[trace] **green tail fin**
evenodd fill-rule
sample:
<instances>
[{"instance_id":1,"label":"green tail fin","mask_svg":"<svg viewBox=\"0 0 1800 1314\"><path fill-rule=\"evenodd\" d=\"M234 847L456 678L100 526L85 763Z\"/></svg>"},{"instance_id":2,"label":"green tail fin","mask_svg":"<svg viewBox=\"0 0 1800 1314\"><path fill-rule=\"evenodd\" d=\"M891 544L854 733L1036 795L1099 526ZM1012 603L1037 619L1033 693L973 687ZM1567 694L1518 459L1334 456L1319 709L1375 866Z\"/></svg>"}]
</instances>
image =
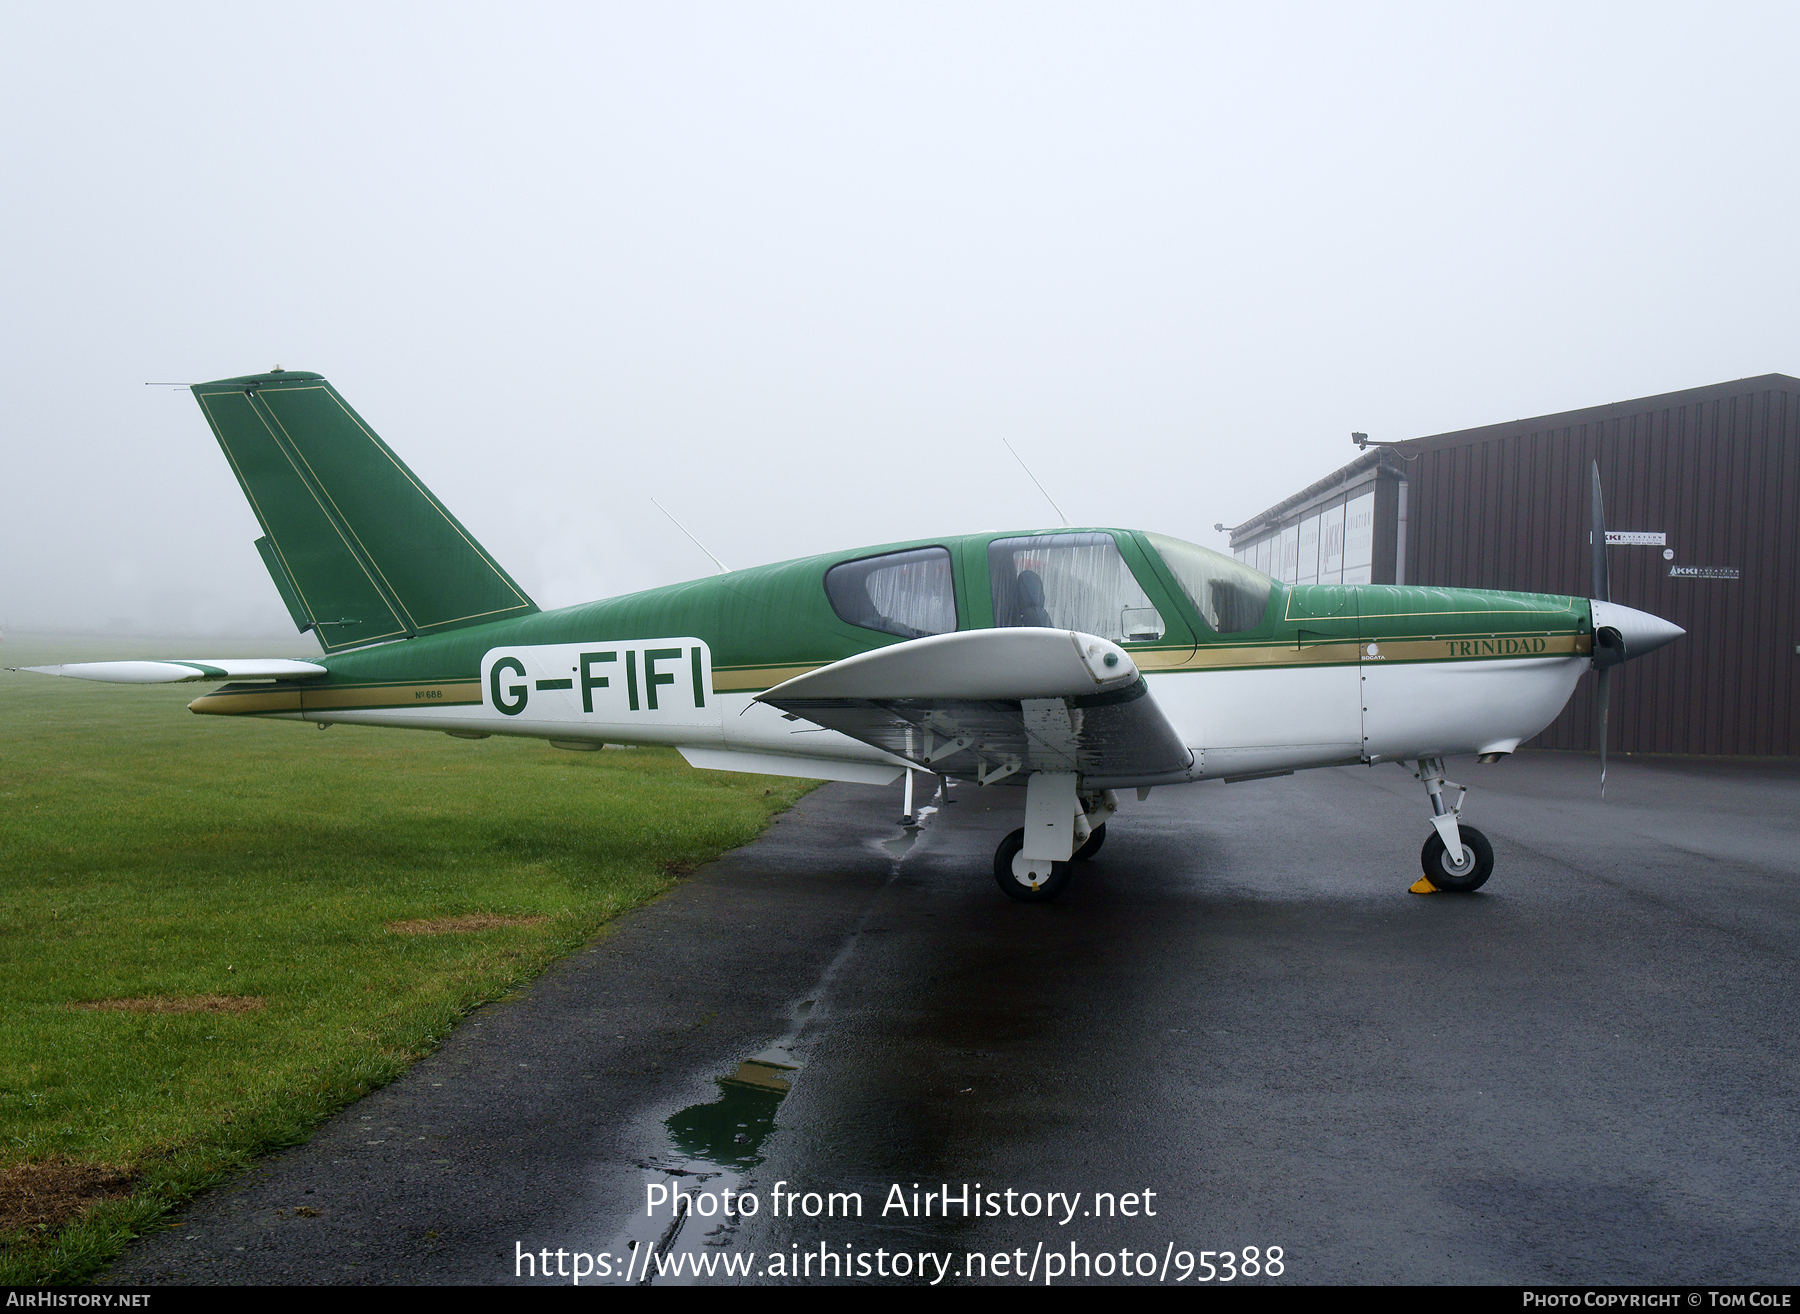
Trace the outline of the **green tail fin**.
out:
<instances>
[{"instance_id":1,"label":"green tail fin","mask_svg":"<svg viewBox=\"0 0 1800 1314\"><path fill-rule=\"evenodd\" d=\"M266 535L256 545L299 629L314 630L326 652L535 613L537 606L321 376L306 372L288 371L197 384L192 388Z\"/></svg>"}]
</instances>

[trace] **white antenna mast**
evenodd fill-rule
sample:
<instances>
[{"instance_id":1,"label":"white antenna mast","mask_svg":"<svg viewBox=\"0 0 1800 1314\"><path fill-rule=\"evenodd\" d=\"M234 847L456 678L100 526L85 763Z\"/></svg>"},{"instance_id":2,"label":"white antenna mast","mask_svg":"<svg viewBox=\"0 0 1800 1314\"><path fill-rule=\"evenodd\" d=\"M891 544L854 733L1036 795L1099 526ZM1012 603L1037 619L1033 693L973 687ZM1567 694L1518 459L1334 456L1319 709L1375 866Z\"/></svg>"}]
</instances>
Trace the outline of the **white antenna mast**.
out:
<instances>
[{"instance_id":1,"label":"white antenna mast","mask_svg":"<svg viewBox=\"0 0 1800 1314\"><path fill-rule=\"evenodd\" d=\"M729 569L689 531L652 496L651 502L660 511L707 556L712 560L718 568L719 573L729 573Z\"/></svg>"},{"instance_id":2,"label":"white antenna mast","mask_svg":"<svg viewBox=\"0 0 1800 1314\"><path fill-rule=\"evenodd\" d=\"M1071 522L1023 460L1009 442L1003 436L1002 441L1013 455L1028 476L1057 513L1064 527L1070 527Z\"/></svg>"}]
</instances>

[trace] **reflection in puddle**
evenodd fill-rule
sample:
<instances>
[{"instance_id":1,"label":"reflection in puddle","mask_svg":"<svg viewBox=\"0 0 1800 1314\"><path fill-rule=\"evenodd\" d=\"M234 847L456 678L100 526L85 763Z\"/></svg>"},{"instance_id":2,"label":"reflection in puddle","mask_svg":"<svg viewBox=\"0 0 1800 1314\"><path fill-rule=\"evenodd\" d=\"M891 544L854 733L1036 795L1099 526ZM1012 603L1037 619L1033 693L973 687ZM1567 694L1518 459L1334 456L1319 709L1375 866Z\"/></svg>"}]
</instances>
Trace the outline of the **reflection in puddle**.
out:
<instances>
[{"instance_id":1,"label":"reflection in puddle","mask_svg":"<svg viewBox=\"0 0 1800 1314\"><path fill-rule=\"evenodd\" d=\"M672 1144L686 1158L722 1168L746 1169L760 1163L759 1146L774 1127L774 1112L791 1085L783 1073L793 1071L793 1067L754 1059L742 1063L731 1077L720 1079L721 1097L710 1103L691 1106L665 1120Z\"/></svg>"}]
</instances>

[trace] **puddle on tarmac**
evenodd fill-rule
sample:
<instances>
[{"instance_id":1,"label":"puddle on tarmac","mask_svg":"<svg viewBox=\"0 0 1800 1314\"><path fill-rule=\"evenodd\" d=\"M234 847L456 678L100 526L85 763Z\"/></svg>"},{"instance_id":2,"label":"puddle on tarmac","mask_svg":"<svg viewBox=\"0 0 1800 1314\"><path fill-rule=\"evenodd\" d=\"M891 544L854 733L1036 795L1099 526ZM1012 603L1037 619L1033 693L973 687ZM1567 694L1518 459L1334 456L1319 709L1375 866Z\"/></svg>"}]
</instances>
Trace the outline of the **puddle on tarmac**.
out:
<instances>
[{"instance_id":1,"label":"puddle on tarmac","mask_svg":"<svg viewBox=\"0 0 1800 1314\"><path fill-rule=\"evenodd\" d=\"M717 1079L719 1098L682 1109L665 1120L669 1152L640 1162L645 1171L646 1199L610 1248L616 1256L637 1255L648 1245L660 1258L729 1245L742 1219L724 1205L743 1189L751 1170L762 1162L761 1145L775 1129L776 1112L800 1066L790 1052L813 1009L809 999L795 1009L793 1028L782 1041L739 1063L729 1075ZM653 1217L647 1209L649 1194L660 1185L664 1204ZM695 1279L686 1273L658 1278L661 1285L689 1285ZM694 1208L671 1213L677 1196L692 1197ZM632 1285L649 1285L648 1279L636 1278Z\"/></svg>"},{"instance_id":2,"label":"puddle on tarmac","mask_svg":"<svg viewBox=\"0 0 1800 1314\"><path fill-rule=\"evenodd\" d=\"M792 1066L780 1067L757 1060L745 1060L731 1077L720 1079L721 1097L710 1103L691 1106L665 1120L672 1146L691 1162L711 1164L723 1169L748 1169L760 1162L759 1146L774 1128L774 1112L791 1085L784 1074L793 1070Z\"/></svg>"},{"instance_id":3,"label":"puddle on tarmac","mask_svg":"<svg viewBox=\"0 0 1800 1314\"><path fill-rule=\"evenodd\" d=\"M876 842L878 848L896 861L904 859L916 844L922 830L946 802L946 780L940 777L937 788L928 802L916 809L909 824L903 823L903 832L900 836Z\"/></svg>"},{"instance_id":4,"label":"puddle on tarmac","mask_svg":"<svg viewBox=\"0 0 1800 1314\"><path fill-rule=\"evenodd\" d=\"M880 842L881 849L896 859L902 859L906 856L917 841L917 827L908 827L902 836Z\"/></svg>"}]
</instances>

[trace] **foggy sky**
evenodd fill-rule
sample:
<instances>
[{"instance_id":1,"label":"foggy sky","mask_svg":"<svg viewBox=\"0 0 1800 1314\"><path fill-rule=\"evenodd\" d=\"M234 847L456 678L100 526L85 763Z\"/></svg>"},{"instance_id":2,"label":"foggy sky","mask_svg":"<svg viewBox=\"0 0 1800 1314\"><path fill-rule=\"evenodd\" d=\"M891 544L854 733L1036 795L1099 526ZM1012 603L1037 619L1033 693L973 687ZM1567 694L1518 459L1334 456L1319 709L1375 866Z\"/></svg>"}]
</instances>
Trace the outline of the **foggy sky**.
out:
<instances>
[{"instance_id":1,"label":"foggy sky","mask_svg":"<svg viewBox=\"0 0 1800 1314\"><path fill-rule=\"evenodd\" d=\"M1393 440L1776 371L1800 373L1795 304L1795 6L998 4L46 6L0 8L1 372L0 622L10 630L208 635L294 634L252 544L259 531L191 395L144 381L194 382L283 366L322 372L545 608L708 574L712 564L648 503L653 495L732 567L905 538L1058 523L1000 441L1009 439L1076 523L1143 527L1222 547L1214 522L1237 523L1352 458L1351 429Z\"/></svg>"}]
</instances>

